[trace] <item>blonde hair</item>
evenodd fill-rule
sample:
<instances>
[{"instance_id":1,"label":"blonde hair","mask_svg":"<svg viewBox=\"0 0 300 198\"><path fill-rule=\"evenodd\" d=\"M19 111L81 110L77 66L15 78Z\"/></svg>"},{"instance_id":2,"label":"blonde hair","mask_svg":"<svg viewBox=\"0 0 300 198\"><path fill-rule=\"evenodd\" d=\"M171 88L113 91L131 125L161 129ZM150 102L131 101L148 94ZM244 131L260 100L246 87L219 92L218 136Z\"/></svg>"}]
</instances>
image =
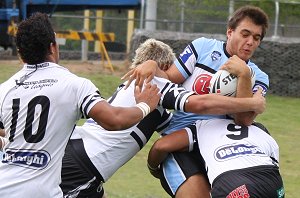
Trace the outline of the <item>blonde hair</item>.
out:
<instances>
[{"instance_id":1,"label":"blonde hair","mask_svg":"<svg viewBox=\"0 0 300 198\"><path fill-rule=\"evenodd\" d=\"M162 42L152 38L151 38L149 39L148 39L144 42L140 44L138 48L136 49L134 58L132 59L132 63L131 68L133 68L144 62L148 60L151 60L156 61L159 67L168 65L168 66L172 65L175 59L175 55L171 47L168 45Z\"/></svg>"}]
</instances>

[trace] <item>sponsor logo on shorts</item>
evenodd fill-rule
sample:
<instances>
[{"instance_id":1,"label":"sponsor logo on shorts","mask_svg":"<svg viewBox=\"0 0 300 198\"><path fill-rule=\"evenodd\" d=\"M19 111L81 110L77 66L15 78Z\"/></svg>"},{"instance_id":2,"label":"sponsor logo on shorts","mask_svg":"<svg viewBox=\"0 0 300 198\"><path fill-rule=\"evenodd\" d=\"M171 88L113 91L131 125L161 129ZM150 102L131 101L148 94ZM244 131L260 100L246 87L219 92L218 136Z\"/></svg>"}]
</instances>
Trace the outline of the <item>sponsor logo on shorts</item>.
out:
<instances>
[{"instance_id":1,"label":"sponsor logo on shorts","mask_svg":"<svg viewBox=\"0 0 300 198\"><path fill-rule=\"evenodd\" d=\"M20 166L33 169L44 169L49 163L51 159L51 158L48 152L41 150L37 151L27 150L19 150L15 151L11 150L7 150L4 155L3 158L2 163L5 163Z\"/></svg>"},{"instance_id":2,"label":"sponsor logo on shorts","mask_svg":"<svg viewBox=\"0 0 300 198\"><path fill-rule=\"evenodd\" d=\"M218 148L215 153L215 157L217 161L227 160L227 159L236 157L244 155L263 155L265 156L264 152L262 152L257 146L251 145L239 144L237 145L231 145L223 146Z\"/></svg>"},{"instance_id":3,"label":"sponsor logo on shorts","mask_svg":"<svg viewBox=\"0 0 300 198\"><path fill-rule=\"evenodd\" d=\"M248 192L248 190L245 184L243 185L238 187L231 192L225 197L227 198L250 198L250 196Z\"/></svg>"}]
</instances>

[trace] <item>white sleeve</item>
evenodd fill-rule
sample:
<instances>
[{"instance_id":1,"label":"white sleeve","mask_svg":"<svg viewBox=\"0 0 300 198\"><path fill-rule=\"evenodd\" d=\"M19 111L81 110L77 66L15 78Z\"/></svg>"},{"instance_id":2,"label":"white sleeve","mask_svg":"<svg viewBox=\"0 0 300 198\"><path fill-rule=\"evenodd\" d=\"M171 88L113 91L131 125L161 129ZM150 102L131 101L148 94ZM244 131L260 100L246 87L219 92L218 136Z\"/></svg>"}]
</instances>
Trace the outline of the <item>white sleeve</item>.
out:
<instances>
[{"instance_id":1,"label":"white sleeve","mask_svg":"<svg viewBox=\"0 0 300 198\"><path fill-rule=\"evenodd\" d=\"M187 133L189 141L189 151L188 149L189 152L193 150L194 142L194 137L193 133L190 128L186 127L185 129Z\"/></svg>"}]
</instances>

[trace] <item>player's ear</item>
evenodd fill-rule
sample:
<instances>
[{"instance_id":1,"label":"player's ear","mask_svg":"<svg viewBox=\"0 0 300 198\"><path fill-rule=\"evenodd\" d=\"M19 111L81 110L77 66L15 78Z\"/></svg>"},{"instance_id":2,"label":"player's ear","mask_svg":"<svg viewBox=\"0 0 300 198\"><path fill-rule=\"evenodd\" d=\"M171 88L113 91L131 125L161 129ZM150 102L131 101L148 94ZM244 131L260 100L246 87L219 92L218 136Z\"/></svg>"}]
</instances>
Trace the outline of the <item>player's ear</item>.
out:
<instances>
[{"instance_id":1,"label":"player's ear","mask_svg":"<svg viewBox=\"0 0 300 198\"><path fill-rule=\"evenodd\" d=\"M232 34L232 32L235 31L231 28L227 28L226 35L228 40L231 36Z\"/></svg>"}]
</instances>

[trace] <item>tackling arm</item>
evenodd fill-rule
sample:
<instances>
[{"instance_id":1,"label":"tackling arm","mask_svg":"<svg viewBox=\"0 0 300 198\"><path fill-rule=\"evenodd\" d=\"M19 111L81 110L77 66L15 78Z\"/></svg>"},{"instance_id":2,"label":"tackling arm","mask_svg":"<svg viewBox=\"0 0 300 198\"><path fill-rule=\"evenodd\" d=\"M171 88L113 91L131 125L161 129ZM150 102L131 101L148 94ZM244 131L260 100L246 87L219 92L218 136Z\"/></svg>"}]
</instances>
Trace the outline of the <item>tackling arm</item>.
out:
<instances>
[{"instance_id":1,"label":"tackling arm","mask_svg":"<svg viewBox=\"0 0 300 198\"><path fill-rule=\"evenodd\" d=\"M184 107L186 112L190 112L204 114L220 114L218 115L230 114L248 111L252 111L258 114L263 112L265 109L265 98L261 94L262 90L260 89L252 97L244 98L238 98L223 96L216 94L194 95L190 96L187 100Z\"/></svg>"},{"instance_id":2,"label":"tackling arm","mask_svg":"<svg viewBox=\"0 0 300 198\"><path fill-rule=\"evenodd\" d=\"M189 147L189 138L187 133L185 129L184 129L177 131L163 137L159 139L154 143L149 152L148 157L148 167L150 171L151 174L156 177L158 176L157 172L161 171L160 170L159 166L165 159L169 153L177 151L187 151Z\"/></svg>"},{"instance_id":3,"label":"tackling arm","mask_svg":"<svg viewBox=\"0 0 300 198\"><path fill-rule=\"evenodd\" d=\"M159 100L162 94L159 94L159 90L156 85L147 84L141 93L140 89L137 86L134 92L137 105L133 107L115 107L111 105L105 101L98 102L90 111L88 115L92 118L101 126L107 130L121 130L126 129L134 125L144 118L148 114L156 108Z\"/></svg>"}]
</instances>

